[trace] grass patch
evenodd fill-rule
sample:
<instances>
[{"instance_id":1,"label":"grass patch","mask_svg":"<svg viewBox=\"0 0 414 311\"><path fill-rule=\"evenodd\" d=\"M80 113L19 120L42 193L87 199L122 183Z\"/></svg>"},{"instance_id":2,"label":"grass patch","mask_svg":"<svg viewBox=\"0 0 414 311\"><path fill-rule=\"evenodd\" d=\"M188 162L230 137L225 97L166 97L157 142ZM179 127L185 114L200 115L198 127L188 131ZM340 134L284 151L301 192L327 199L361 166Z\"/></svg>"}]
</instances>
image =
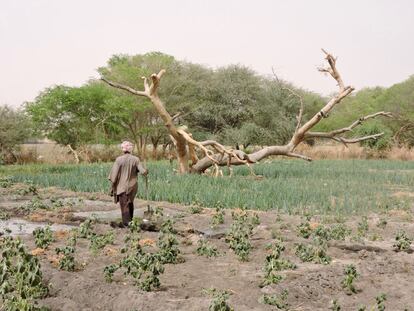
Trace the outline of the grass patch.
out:
<instances>
[{"instance_id":1,"label":"grass patch","mask_svg":"<svg viewBox=\"0 0 414 311\"><path fill-rule=\"evenodd\" d=\"M407 208L414 199L407 196L392 196L395 191L414 189L414 170L411 162L383 160L320 160L310 163L294 160L276 160L271 162L255 164L254 171L265 178L259 180L249 177L249 170L245 167L234 167L234 177L228 177L227 168L223 168L224 178L215 178L197 175L189 175L181 176L174 173L173 169L167 161L148 162L150 185L149 200L189 204L196 202L202 206L213 207L218 201L225 208L242 207L261 210L277 209L283 212L294 214L346 215L363 214L373 210L387 210L395 208ZM108 192L109 186L107 178L111 163L104 164L56 165L23 165L5 166L0 168L0 176L9 176L15 182L31 181L35 184L46 187L55 186L79 192ZM140 186L138 197L145 199L144 187Z\"/></svg>"}]
</instances>

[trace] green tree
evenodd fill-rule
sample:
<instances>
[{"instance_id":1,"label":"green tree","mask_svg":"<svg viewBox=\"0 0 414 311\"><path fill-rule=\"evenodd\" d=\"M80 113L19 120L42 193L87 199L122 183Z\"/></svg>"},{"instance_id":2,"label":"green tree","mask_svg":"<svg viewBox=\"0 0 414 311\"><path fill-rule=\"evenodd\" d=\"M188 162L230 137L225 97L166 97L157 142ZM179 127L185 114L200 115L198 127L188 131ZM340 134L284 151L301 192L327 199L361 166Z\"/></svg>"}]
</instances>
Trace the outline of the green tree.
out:
<instances>
[{"instance_id":1,"label":"green tree","mask_svg":"<svg viewBox=\"0 0 414 311\"><path fill-rule=\"evenodd\" d=\"M29 138L32 132L31 129L31 124L29 119L26 114L22 111L13 109L7 106L0 106L0 163L12 163L18 161L18 156L20 145L25 139Z\"/></svg>"}]
</instances>

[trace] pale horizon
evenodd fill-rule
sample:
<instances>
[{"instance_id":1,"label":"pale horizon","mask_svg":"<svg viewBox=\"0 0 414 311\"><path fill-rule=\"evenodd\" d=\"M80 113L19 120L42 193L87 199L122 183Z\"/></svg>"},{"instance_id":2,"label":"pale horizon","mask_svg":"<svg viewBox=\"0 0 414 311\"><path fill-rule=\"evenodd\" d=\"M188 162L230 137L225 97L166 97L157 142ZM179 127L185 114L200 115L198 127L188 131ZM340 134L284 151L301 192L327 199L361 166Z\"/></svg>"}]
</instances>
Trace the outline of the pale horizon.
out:
<instances>
[{"instance_id":1,"label":"pale horizon","mask_svg":"<svg viewBox=\"0 0 414 311\"><path fill-rule=\"evenodd\" d=\"M76 0L71 1L29 0L13 1L2 1L0 13L0 36L1 40L0 59L0 104L17 107L26 101L32 101L44 88L58 84L78 86L98 76L96 69L101 66L114 54L141 54L152 51L159 51L173 56L177 59L205 65L213 68L234 64L246 65L260 74L270 75L273 67L279 76L299 87L325 95L336 91L335 81L317 71L317 67L323 64L322 47L338 57L337 65L346 84L355 86L357 90L366 87L387 87L405 80L414 74L414 1L356 1L338 2L325 0L311 1L242 1L183 1L170 1L160 0L156 2L124 0L120 1Z\"/></svg>"}]
</instances>

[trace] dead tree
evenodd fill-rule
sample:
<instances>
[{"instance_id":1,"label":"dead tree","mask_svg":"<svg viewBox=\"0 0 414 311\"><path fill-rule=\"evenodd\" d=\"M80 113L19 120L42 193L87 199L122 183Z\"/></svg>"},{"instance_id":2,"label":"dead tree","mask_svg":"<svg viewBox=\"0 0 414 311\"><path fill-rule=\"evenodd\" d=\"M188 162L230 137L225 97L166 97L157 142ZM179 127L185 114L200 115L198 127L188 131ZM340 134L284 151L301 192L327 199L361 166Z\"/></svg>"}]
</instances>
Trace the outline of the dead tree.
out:
<instances>
[{"instance_id":1,"label":"dead tree","mask_svg":"<svg viewBox=\"0 0 414 311\"><path fill-rule=\"evenodd\" d=\"M300 107L297 118L297 124L290 140L286 145L279 145L267 146L255 152L248 154L242 151L228 148L214 140L196 141L185 126L177 126L174 122L174 118L167 111L157 92L162 77L165 73L165 69L156 74L152 74L149 82L146 77L142 77L144 86L144 91L136 90L128 86L101 78L105 82L113 87L124 90L134 95L147 97L151 101L159 115L162 119L177 150L178 167L179 173L201 173L212 166L219 175L219 166L227 166L231 169L232 165L250 165L270 156L278 155L299 158L304 160L311 161L309 157L295 152L296 147L305 140L316 138L330 139L341 143L345 145L371 139L377 139L385 133L353 138L347 138L343 135L348 133L366 120L380 116L390 117L391 113L383 111L361 117L347 127L342 128L328 132L311 132L312 128L324 118L328 117L333 108L355 89L351 86L345 85L336 67L336 59L330 54L323 50L328 66L325 68L318 68L321 72L329 74L337 83L339 90L325 105L322 109L306 122L302 124L304 105L301 97L290 89L291 94L298 97L300 101ZM197 151L201 152L205 157L199 159Z\"/></svg>"}]
</instances>

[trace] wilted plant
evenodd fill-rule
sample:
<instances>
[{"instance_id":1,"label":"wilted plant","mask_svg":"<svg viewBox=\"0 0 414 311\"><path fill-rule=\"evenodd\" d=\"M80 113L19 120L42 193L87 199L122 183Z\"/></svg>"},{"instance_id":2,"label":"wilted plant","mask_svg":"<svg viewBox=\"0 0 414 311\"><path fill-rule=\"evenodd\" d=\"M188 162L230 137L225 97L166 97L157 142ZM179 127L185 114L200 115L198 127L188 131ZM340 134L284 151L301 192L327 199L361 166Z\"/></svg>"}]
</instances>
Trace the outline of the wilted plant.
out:
<instances>
[{"instance_id":1,"label":"wilted plant","mask_svg":"<svg viewBox=\"0 0 414 311\"><path fill-rule=\"evenodd\" d=\"M168 219L162 223L160 230L161 233L168 233L175 234L177 233L173 226L174 224L174 222L170 219Z\"/></svg>"},{"instance_id":2,"label":"wilted plant","mask_svg":"<svg viewBox=\"0 0 414 311\"><path fill-rule=\"evenodd\" d=\"M295 254L304 262L311 262L323 264L329 264L331 261L331 257L327 255L326 250L327 252L327 247L325 243L320 243L320 241L317 242L313 244L315 244L316 245L305 244L301 243L296 245L295 250Z\"/></svg>"},{"instance_id":3,"label":"wilted plant","mask_svg":"<svg viewBox=\"0 0 414 311\"><path fill-rule=\"evenodd\" d=\"M359 275L356 270L356 267L352 264L345 266L345 268L344 273L345 277L342 282L342 287L348 290L349 290L350 293L356 293L356 289L354 285L354 282L355 280Z\"/></svg>"},{"instance_id":4,"label":"wilted plant","mask_svg":"<svg viewBox=\"0 0 414 311\"><path fill-rule=\"evenodd\" d=\"M110 283L112 282L114 273L120 268L120 266L116 264L110 264L104 268L104 277L106 281L106 282Z\"/></svg>"},{"instance_id":5,"label":"wilted plant","mask_svg":"<svg viewBox=\"0 0 414 311\"><path fill-rule=\"evenodd\" d=\"M137 233L141 231L140 225L141 223L141 219L137 218L133 218L129 223L128 226L130 233Z\"/></svg>"},{"instance_id":6,"label":"wilted plant","mask_svg":"<svg viewBox=\"0 0 414 311\"><path fill-rule=\"evenodd\" d=\"M135 284L145 291L150 291L154 288L158 288L160 286L159 275L164 272L164 268L160 254L143 253L141 247L137 247L133 254L127 256L120 262L119 267L123 267L127 270L123 273L126 275L131 275L135 280ZM107 278L111 274L108 270ZM113 269L114 267L109 268Z\"/></svg>"},{"instance_id":7,"label":"wilted plant","mask_svg":"<svg viewBox=\"0 0 414 311\"><path fill-rule=\"evenodd\" d=\"M226 291L220 290L213 288L209 288L211 289L204 289L204 292L213 298L209 306L209 311L234 311L234 309L228 305L227 301L229 297L229 293Z\"/></svg>"},{"instance_id":8,"label":"wilted plant","mask_svg":"<svg viewBox=\"0 0 414 311\"><path fill-rule=\"evenodd\" d=\"M219 253L218 252L217 247L211 244L207 241L203 239L201 239L198 241L198 245L196 251L198 255L203 256L210 257L214 257L218 256Z\"/></svg>"},{"instance_id":9,"label":"wilted plant","mask_svg":"<svg viewBox=\"0 0 414 311\"><path fill-rule=\"evenodd\" d=\"M6 212L4 211L0 211L0 220L6 220L10 219L10 215Z\"/></svg>"},{"instance_id":10,"label":"wilted plant","mask_svg":"<svg viewBox=\"0 0 414 311\"><path fill-rule=\"evenodd\" d=\"M89 238L90 236L94 234L93 229L94 220L90 218L89 218L80 224L80 225L78 229L78 237L81 238Z\"/></svg>"},{"instance_id":11,"label":"wilted plant","mask_svg":"<svg viewBox=\"0 0 414 311\"><path fill-rule=\"evenodd\" d=\"M393 246L394 247L396 251L408 251L410 248L412 241L412 239L408 237L405 231L402 230L396 233L395 242Z\"/></svg>"},{"instance_id":12,"label":"wilted plant","mask_svg":"<svg viewBox=\"0 0 414 311\"><path fill-rule=\"evenodd\" d=\"M37 228L33 231L33 235L35 239L35 243L37 247L45 249L54 241L53 234L51 229L49 225L44 228Z\"/></svg>"},{"instance_id":13,"label":"wilted plant","mask_svg":"<svg viewBox=\"0 0 414 311\"><path fill-rule=\"evenodd\" d=\"M20 239L14 239L11 237L6 237L0 240L1 257L0 260L0 296L3 304L0 309L5 310L47 310L36 306L35 299L41 298L46 296L48 292L48 288L43 283L39 260L34 256L27 252L24 245Z\"/></svg>"},{"instance_id":14,"label":"wilted plant","mask_svg":"<svg viewBox=\"0 0 414 311\"><path fill-rule=\"evenodd\" d=\"M162 218L164 215L164 211L162 207L155 207L154 212L154 217L158 218Z\"/></svg>"},{"instance_id":15,"label":"wilted plant","mask_svg":"<svg viewBox=\"0 0 414 311\"><path fill-rule=\"evenodd\" d=\"M58 265L59 269L67 271L75 271L75 265L76 267L74 255L75 251L75 247L67 245L68 246L60 247L56 248L55 250L58 255L60 254L64 255L60 258Z\"/></svg>"},{"instance_id":16,"label":"wilted plant","mask_svg":"<svg viewBox=\"0 0 414 311\"><path fill-rule=\"evenodd\" d=\"M334 240L345 240L345 238L351 234L351 229L349 229L346 225L342 224L334 224L330 229L330 238Z\"/></svg>"},{"instance_id":17,"label":"wilted plant","mask_svg":"<svg viewBox=\"0 0 414 311\"><path fill-rule=\"evenodd\" d=\"M278 283L284 278L280 275L276 273L283 270L291 269L295 269L296 265L287 260L280 259L281 254L285 249L285 247L281 241L277 241L277 242L268 246L267 248L271 252L266 256L264 269L265 275L264 279L260 286L262 287L268 285Z\"/></svg>"},{"instance_id":18,"label":"wilted plant","mask_svg":"<svg viewBox=\"0 0 414 311\"><path fill-rule=\"evenodd\" d=\"M251 222L253 226L257 226L260 225L260 218L257 212L254 212L251 218Z\"/></svg>"},{"instance_id":19,"label":"wilted plant","mask_svg":"<svg viewBox=\"0 0 414 311\"><path fill-rule=\"evenodd\" d=\"M333 311L341 311L342 309L337 300L335 298L332 302L332 306L329 309Z\"/></svg>"},{"instance_id":20,"label":"wilted plant","mask_svg":"<svg viewBox=\"0 0 414 311\"><path fill-rule=\"evenodd\" d=\"M232 215L233 221L229 232L226 237L226 242L229 243L229 247L234 251L241 261L247 261L251 249L251 245L249 237L252 231L253 226L249 223L248 218L246 211L242 210L239 212L233 211Z\"/></svg>"},{"instance_id":21,"label":"wilted plant","mask_svg":"<svg viewBox=\"0 0 414 311\"><path fill-rule=\"evenodd\" d=\"M178 241L175 235L171 233L161 233L157 242L157 246L159 247L159 253L162 263L166 264L167 263L177 263L179 259L179 254L181 253L178 247Z\"/></svg>"},{"instance_id":22,"label":"wilted plant","mask_svg":"<svg viewBox=\"0 0 414 311\"><path fill-rule=\"evenodd\" d=\"M309 222L307 221L305 222L301 222L299 226L297 227L297 231L299 235L300 236L307 239L311 236L312 232L312 230Z\"/></svg>"},{"instance_id":23,"label":"wilted plant","mask_svg":"<svg viewBox=\"0 0 414 311\"><path fill-rule=\"evenodd\" d=\"M216 227L217 225L222 224L224 223L224 219L225 213L224 208L220 201L219 201L215 203L215 212L211 220L211 225L212 227Z\"/></svg>"},{"instance_id":24,"label":"wilted plant","mask_svg":"<svg viewBox=\"0 0 414 311\"><path fill-rule=\"evenodd\" d=\"M377 224L377 228L378 227L382 229L386 229L385 228L387 224L387 220L383 218L379 219L379 220Z\"/></svg>"},{"instance_id":25,"label":"wilted plant","mask_svg":"<svg viewBox=\"0 0 414 311\"><path fill-rule=\"evenodd\" d=\"M98 235L94 234L89 236L90 244L90 248L94 254L95 254L104 247L109 244L113 244L114 240L114 232L111 230L102 235Z\"/></svg>"},{"instance_id":26,"label":"wilted plant","mask_svg":"<svg viewBox=\"0 0 414 311\"><path fill-rule=\"evenodd\" d=\"M198 214L202 212L203 208L201 206L195 205L191 205L188 210L190 210L188 211L192 214Z\"/></svg>"},{"instance_id":27,"label":"wilted plant","mask_svg":"<svg viewBox=\"0 0 414 311\"><path fill-rule=\"evenodd\" d=\"M287 290L283 290L280 295L273 295L265 294L260 298L260 302L264 304L275 306L279 309L284 310L288 310L289 305L287 302L288 292Z\"/></svg>"},{"instance_id":28,"label":"wilted plant","mask_svg":"<svg viewBox=\"0 0 414 311\"><path fill-rule=\"evenodd\" d=\"M363 216L358 224L357 229L357 235L359 238L366 237L369 230L368 220L366 216Z\"/></svg>"},{"instance_id":29,"label":"wilted plant","mask_svg":"<svg viewBox=\"0 0 414 311\"><path fill-rule=\"evenodd\" d=\"M384 311L385 309L386 294L384 293L382 293L374 299L376 299L376 302L378 311Z\"/></svg>"},{"instance_id":30,"label":"wilted plant","mask_svg":"<svg viewBox=\"0 0 414 311\"><path fill-rule=\"evenodd\" d=\"M35 197L31 201L26 203L22 205L18 208L23 214L29 214L39 209L47 210L51 208L50 207L39 199Z\"/></svg>"},{"instance_id":31,"label":"wilted plant","mask_svg":"<svg viewBox=\"0 0 414 311\"><path fill-rule=\"evenodd\" d=\"M4 176L0 177L0 188L7 188L13 185L13 182L11 177L7 176Z\"/></svg>"}]
</instances>

